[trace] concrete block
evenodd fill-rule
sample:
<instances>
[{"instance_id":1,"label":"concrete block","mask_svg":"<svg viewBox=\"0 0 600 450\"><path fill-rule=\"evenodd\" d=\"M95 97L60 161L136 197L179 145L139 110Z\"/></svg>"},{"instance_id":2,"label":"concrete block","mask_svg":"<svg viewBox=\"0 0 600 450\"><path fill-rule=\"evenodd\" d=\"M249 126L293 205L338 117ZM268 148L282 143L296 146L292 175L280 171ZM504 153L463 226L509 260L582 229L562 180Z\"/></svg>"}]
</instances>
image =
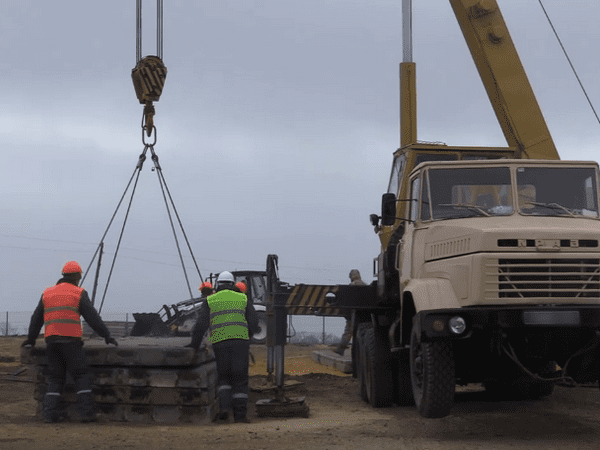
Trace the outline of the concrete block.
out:
<instances>
[{"instance_id":1,"label":"concrete block","mask_svg":"<svg viewBox=\"0 0 600 450\"><path fill-rule=\"evenodd\" d=\"M332 367L344 373L352 373L352 360L350 355L347 355L348 351L342 356L335 353L331 350L316 350L318 351L313 351L312 356L313 360L318 363L330 367Z\"/></svg>"}]
</instances>

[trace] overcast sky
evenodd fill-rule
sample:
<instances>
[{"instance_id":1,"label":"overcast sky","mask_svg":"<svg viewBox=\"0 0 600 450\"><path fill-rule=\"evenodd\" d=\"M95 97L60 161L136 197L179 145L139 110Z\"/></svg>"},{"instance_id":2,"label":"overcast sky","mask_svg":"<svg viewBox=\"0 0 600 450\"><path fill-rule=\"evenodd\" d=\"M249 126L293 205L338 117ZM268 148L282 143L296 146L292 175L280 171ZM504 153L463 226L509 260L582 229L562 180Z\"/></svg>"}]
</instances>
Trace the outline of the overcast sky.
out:
<instances>
[{"instance_id":1,"label":"overcast sky","mask_svg":"<svg viewBox=\"0 0 600 450\"><path fill-rule=\"evenodd\" d=\"M290 283L347 284L349 269L359 269L367 283L372 281L372 263L380 245L367 216L380 212L381 195L386 190L393 154L399 144L398 65L401 61L401 0L250 0L168 1L164 2L164 62L169 70L163 94L156 106L157 141L155 149L203 277L223 270L264 269L267 254L279 254L281 279ZM2 221L0 229L0 311L32 311L44 288L57 282L63 262L74 259L87 267L143 150L140 126L143 106L137 102L130 75L135 62L135 1L107 0L102 2L3 0L0 18L0 77L2 89L0 119ZM502 146L506 145L449 3L444 0L414 0L413 5L414 59L417 64L418 139L457 145ZM596 160L600 128L536 0L502 0L500 6L562 159ZM144 165L103 311L112 312L149 312L189 297L157 179L149 158ZM600 108L600 0L543 2L595 107ZM155 1L144 1L143 55L155 54ZM98 302L101 297L123 219L123 207L107 237ZM194 295L200 281L189 257L185 257ZM83 286L92 291L93 272Z\"/></svg>"}]
</instances>

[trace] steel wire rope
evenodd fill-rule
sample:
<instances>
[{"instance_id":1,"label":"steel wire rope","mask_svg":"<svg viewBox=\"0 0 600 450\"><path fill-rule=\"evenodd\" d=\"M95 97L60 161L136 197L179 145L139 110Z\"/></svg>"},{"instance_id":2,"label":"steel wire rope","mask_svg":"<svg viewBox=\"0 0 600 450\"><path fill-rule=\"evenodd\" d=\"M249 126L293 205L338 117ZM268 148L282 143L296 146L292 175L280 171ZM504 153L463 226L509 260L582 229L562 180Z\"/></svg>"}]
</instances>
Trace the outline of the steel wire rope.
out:
<instances>
[{"instance_id":1,"label":"steel wire rope","mask_svg":"<svg viewBox=\"0 0 600 450\"><path fill-rule=\"evenodd\" d=\"M135 176L137 171L139 178L138 166L141 166L139 161L121 197L113 214L105 231L87 268L82 278L80 285L83 283L93 263L108 232L124 199ZM140 161L144 162L143 161L145 158L145 150L140 157ZM137 185L137 179L136 182Z\"/></svg>"},{"instance_id":2,"label":"steel wire rope","mask_svg":"<svg viewBox=\"0 0 600 450\"><path fill-rule=\"evenodd\" d=\"M191 300L193 297L189 280L185 266L175 227L173 221L166 194L165 195L166 182L162 173L162 170L158 161L158 157L154 151L152 145L150 148L152 154L152 158L157 174L166 209L176 245L182 268L190 296ZM176 209L173 200L169 195L171 202L171 206L175 212ZM182 229L183 232L183 228L180 222Z\"/></svg>"},{"instance_id":3,"label":"steel wire rope","mask_svg":"<svg viewBox=\"0 0 600 450\"><path fill-rule=\"evenodd\" d=\"M157 0L157 55L162 61L163 57L163 0Z\"/></svg>"},{"instance_id":4,"label":"steel wire rope","mask_svg":"<svg viewBox=\"0 0 600 450\"><path fill-rule=\"evenodd\" d=\"M142 0L136 0L136 64L141 60L142 46Z\"/></svg>"},{"instance_id":5,"label":"steel wire rope","mask_svg":"<svg viewBox=\"0 0 600 450\"><path fill-rule=\"evenodd\" d=\"M111 266L104 290L101 303L98 312L100 313L102 309L108 289L111 278L118 253L131 207L134 196L141 171L145 158L145 154L149 146L145 146L144 150L136 167L137 174L130 198L128 206L123 223L114 255L112 261Z\"/></svg>"},{"instance_id":6,"label":"steel wire rope","mask_svg":"<svg viewBox=\"0 0 600 450\"><path fill-rule=\"evenodd\" d=\"M142 6L142 0L136 0L136 63L139 63L142 58ZM156 35L157 55L162 61L163 55L163 0L157 0L157 28Z\"/></svg>"},{"instance_id":7,"label":"steel wire rope","mask_svg":"<svg viewBox=\"0 0 600 450\"><path fill-rule=\"evenodd\" d=\"M542 2L542 0L538 0L539 3L553 31L566 58L580 86L599 124L600 124L600 119L585 89L573 64L551 20Z\"/></svg>"},{"instance_id":8,"label":"steel wire rope","mask_svg":"<svg viewBox=\"0 0 600 450\"><path fill-rule=\"evenodd\" d=\"M155 166L157 169L157 173L159 176L159 181L161 184L161 191L164 183L163 197L165 198L165 204L168 204L165 196L165 189L171 204L176 217L183 236L195 266L198 274L202 283L205 280L202 276L197 262L195 256L193 252L182 222L178 212L163 174L159 164L158 163L158 156L156 156ZM155 155L153 151L153 162ZM174 227L173 230L175 232ZM182 264L183 266L183 259Z\"/></svg>"}]
</instances>

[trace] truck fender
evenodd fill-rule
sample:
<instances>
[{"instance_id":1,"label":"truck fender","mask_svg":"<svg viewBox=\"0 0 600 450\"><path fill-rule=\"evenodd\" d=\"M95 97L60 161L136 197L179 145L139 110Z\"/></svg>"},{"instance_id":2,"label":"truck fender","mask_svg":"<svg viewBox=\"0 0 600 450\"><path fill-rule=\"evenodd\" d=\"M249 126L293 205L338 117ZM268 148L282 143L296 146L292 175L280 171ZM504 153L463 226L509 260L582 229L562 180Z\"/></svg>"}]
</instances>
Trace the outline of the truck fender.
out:
<instances>
[{"instance_id":1,"label":"truck fender","mask_svg":"<svg viewBox=\"0 0 600 450\"><path fill-rule=\"evenodd\" d=\"M417 313L423 310L459 308L460 304L449 280L438 278L429 278L425 279L411 279L403 291L406 293L410 293L412 297L414 304Z\"/></svg>"}]
</instances>

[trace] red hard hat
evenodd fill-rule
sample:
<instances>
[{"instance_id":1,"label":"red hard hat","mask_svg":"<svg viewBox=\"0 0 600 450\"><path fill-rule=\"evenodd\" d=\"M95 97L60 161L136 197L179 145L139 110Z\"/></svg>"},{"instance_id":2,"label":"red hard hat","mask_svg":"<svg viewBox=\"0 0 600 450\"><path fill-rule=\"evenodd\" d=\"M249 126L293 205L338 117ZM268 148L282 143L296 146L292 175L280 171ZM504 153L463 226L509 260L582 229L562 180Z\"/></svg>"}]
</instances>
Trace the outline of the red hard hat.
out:
<instances>
[{"instance_id":1,"label":"red hard hat","mask_svg":"<svg viewBox=\"0 0 600 450\"><path fill-rule=\"evenodd\" d=\"M236 283L236 287L238 287L242 293L245 293L247 288L247 287L242 281Z\"/></svg>"},{"instance_id":2,"label":"red hard hat","mask_svg":"<svg viewBox=\"0 0 600 450\"><path fill-rule=\"evenodd\" d=\"M204 281L200 286L199 290L202 290L206 288L211 289L212 289L213 286L212 285L209 281Z\"/></svg>"},{"instance_id":3,"label":"red hard hat","mask_svg":"<svg viewBox=\"0 0 600 450\"><path fill-rule=\"evenodd\" d=\"M75 261L69 261L63 266L62 273L63 275L74 273L82 273L82 269L80 265Z\"/></svg>"}]
</instances>

